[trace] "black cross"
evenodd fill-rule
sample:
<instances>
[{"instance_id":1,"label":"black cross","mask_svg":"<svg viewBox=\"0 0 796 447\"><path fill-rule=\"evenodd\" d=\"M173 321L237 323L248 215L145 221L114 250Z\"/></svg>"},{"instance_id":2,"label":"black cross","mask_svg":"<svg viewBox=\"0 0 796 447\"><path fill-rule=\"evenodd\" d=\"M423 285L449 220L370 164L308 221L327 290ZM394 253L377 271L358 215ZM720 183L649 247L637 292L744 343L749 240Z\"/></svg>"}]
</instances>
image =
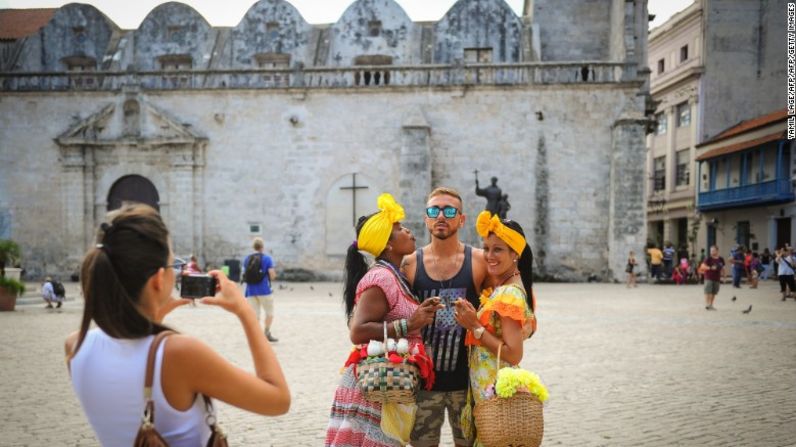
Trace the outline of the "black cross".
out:
<instances>
[{"instance_id":1,"label":"black cross","mask_svg":"<svg viewBox=\"0 0 796 447\"><path fill-rule=\"evenodd\" d=\"M350 186L340 187L341 190L352 190L352 226L356 227L357 222L356 201L356 194L358 189L368 189L368 186L357 186L356 181L356 173L352 173L352 185Z\"/></svg>"}]
</instances>

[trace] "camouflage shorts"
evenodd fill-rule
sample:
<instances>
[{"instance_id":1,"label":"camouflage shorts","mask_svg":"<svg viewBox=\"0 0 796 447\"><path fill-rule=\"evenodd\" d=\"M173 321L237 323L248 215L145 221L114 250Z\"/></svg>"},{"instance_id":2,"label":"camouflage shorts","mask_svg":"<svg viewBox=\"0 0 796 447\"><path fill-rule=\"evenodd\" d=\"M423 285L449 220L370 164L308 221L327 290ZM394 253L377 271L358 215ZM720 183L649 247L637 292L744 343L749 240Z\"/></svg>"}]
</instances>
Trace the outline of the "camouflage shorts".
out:
<instances>
[{"instance_id":1,"label":"camouflage shorts","mask_svg":"<svg viewBox=\"0 0 796 447\"><path fill-rule=\"evenodd\" d=\"M417 398L417 408L415 424L411 436L411 446L416 447L425 447L439 445L442 426L444 422L446 409L454 441L457 445L469 446L473 443L465 440L460 427L461 410L466 406L466 390L445 392L441 391L431 391L419 390Z\"/></svg>"}]
</instances>

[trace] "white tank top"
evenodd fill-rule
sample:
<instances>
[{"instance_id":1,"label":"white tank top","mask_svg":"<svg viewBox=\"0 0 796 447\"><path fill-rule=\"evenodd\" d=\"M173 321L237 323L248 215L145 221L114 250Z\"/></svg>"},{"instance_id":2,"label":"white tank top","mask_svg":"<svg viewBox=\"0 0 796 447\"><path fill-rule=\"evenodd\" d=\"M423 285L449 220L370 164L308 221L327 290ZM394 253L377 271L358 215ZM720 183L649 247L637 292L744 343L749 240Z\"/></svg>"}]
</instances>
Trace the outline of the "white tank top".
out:
<instances>
[{"instance_id":1,"label":"white tank top","mask_svg":"<svg viewBox=\"0 0 796 447\"><path fill-rule=\"evenodd\" d=\"M143 393L147 355L153 336L140 339L114 339L97 328L89 331L81 347L70 363L72 384L85 413L102 446L132 446L141 423L145 402ZM153 394L155 422L156 429L172 447L200 447L205 445L211 433L205 421L206 413L203 400L199 394L191 408L186 411L175 410L167 401L163 393L161 383L161 369L164 347L168 340L168 336L157 349L153 385Z\"/></svg>"}]
</instances>

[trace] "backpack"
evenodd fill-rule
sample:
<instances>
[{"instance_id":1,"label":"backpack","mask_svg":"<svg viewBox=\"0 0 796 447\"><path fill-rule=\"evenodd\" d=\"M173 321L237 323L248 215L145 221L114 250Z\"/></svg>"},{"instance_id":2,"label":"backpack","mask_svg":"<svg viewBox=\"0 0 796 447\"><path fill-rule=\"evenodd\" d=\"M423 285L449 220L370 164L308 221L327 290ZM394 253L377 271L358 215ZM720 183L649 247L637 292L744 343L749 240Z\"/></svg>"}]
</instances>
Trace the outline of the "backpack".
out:
<instances>
[{"instance_id":1,"label":"backpack","mask_svg":"<svg viewBox=\"0 0 796 447\"><path fill-rule=\"evenodd\" d=\"M56 297L64 297L65 295L65 289L62 283L61 283L57 281L51 281L51 286L52 284L53 291Z\"/></svg>"},{"instance_id":2,"label":"backpack","mask_svg":"<svg viewBox=\"0 0 796 447\"><path fill-rule=\"evenodd\" d=\"M260 253L255 253L249 257L247 265L245 266L244 281L248 284L258 284L263 281L266 275L266 272L262 271L262 259L263 255Z\"/></svg>"}]
</instances>

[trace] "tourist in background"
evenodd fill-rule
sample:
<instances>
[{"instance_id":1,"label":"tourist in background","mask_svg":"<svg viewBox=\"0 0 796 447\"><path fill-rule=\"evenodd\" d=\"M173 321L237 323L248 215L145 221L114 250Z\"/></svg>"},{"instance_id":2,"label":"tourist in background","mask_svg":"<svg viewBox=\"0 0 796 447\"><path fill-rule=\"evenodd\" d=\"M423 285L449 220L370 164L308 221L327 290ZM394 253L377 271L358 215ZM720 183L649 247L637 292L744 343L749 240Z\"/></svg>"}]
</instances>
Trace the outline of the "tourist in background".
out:
<instances>
[{"instance_id":1,"label":"tourist in background","mask_svg":"<svg viewBox=\"0 0 796 447\"><path fill-rule=\"evenodd\" d=\"M661 278L661 272L663 264L663 253L657 246L653 245L647 249L647 253L650 258L650 281L653 278L660 280Z\"/></svg>"},{"instance_id":2,"label":"tourist in background","mask_svg":"<svg viewBox=\"0 0 796 447\"><path fill-rule=\"evenodd\" d=\"M724 259L718 255L720 254L716 245L710 247L710 254L700 266L700 273L704 275L705 281L704 289L706 310L716 310L713 304L720 288L721 280L725 264Z\"/></svg>"},{"instance_id":3,"label":"tourist in background","mask_svg":"<svg viewBox=\"0 0 796 447\"><path fill-rule=\"evenodd\" d=\"M627 279L627 288L633 287L637 287L636 280L636 274L635 270L637 263L635 256L634 251L630 251L629 254L626 267Z\"/></svg>"},{"instance_id":4,"label":"tourist in background","mask_svg":"<svg viewBox=\"0 0 796 447\"><path fill-rule=\"evenodd\" d=\"M776 262L778 266L778 276L782 297L782 301L785 301L787 297L792 297L794 292L796 291L796 284L794 281L794 271L796 271L796 260L792 254L790 247L786 245L784 248L776 251Z\"/></svg>"},{"instance_id":5,"label":"tourist in background","mask_svg":"<svg viewBox=\"0 0 796 447\"><path fill-rule=\"evenodd\" d=\"M249 304L255 311L258 322L260 321L261 309L265 312L264 331L267 339L271 342L278 342L277 338L272 335L271 330L274 319L274 298L271 283L276 277L273 258L264 253L264 242L262 238L255 237L252 246L255 251L243 259L244 273L242 278L246 284L245 295Z\"/></svg>"},{"instance_id":6,"label":"tourist in background","mask_svg":"<svg viewBox=\"0 0 796 447\"><path fill-rule=\"evenodd\" d=\"M42 286L42 297L47 304L44 308L52 309L54 303L56 308L61 308L62 304L65 299L65 291L63 285L59 282L54 280L48 276Z\"/></svg>"},{"instance_id":7,"label":"tourist in background","mask_svg":"<svg viewBox=\"0 0 796 447\"><path fill-rule=\"evenodd\" d=\"M760 274L760 279L765 280L769 279L774 273L773 268L774 263L772 254L770 252L769 248L765 248L760 258L760 262L764 270Z\"/></svg>"}]
</instances>

